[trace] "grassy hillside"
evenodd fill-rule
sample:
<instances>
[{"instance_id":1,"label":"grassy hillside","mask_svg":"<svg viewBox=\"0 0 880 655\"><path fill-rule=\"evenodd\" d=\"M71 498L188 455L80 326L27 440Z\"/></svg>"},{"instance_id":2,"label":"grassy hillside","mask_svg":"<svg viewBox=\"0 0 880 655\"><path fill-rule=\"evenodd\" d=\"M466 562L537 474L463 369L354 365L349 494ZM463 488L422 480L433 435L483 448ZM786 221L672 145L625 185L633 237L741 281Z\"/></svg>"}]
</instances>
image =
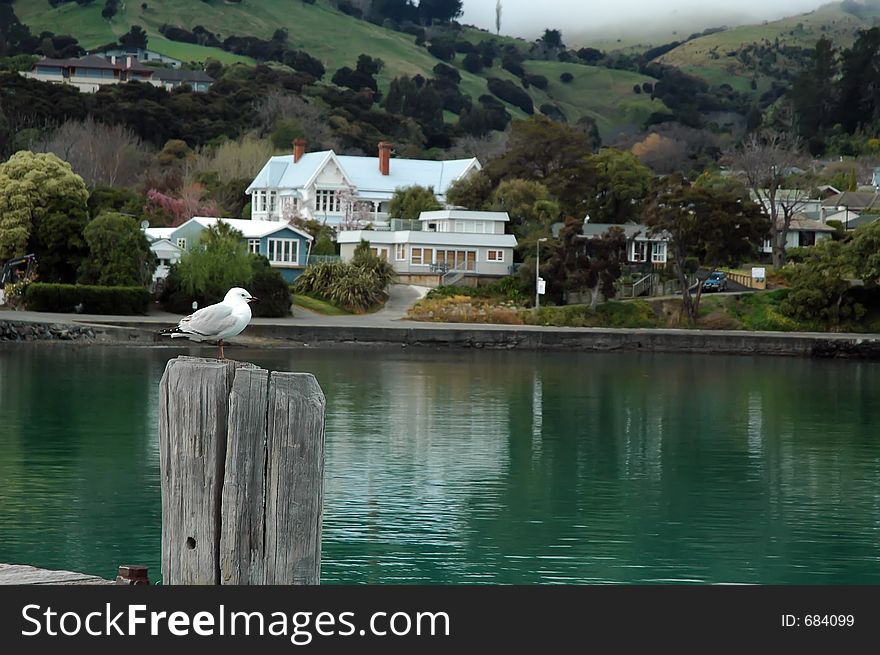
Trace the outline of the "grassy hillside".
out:
<instances>
[{"instance_id":1,"label":"grassy hillside","mask_svg":"<svg viewBox=\"0 0 880 655\"><path fill-rule=\"evenodd\" d=\"M210 56L226 63L249 60L217 49L170 41L160 36L159 29L163 22L188 29L200 24L222 38L233 35L269 38L280 27L287 28L289 44L322 60L328 70L327 81L335 70L343 66L353 66L361 53L382 59L385 65L379 76L380 85L386 89L392 78L403 74L428 76L439 61L423 47L416 46L414 37L342 15L320 0L312 5L293 0L244 0L241 5L226 4L219 0L147 0L146 11L137 0L126 3L111 22L101 18L102 2L95 2L85 7L70 2L53 9L46 0L17 0L14 11L35 32L46 30L74 35L87 49L114 41L134 24L144 26L149 36L149 46L160 53L190 61L201 61ZM547 91L529 88L536 107L548 102L557 104L572 121L586 114L596 120L603 135L611 134L615 129L638 122L652 112L663 107L662 103L632 93L632 85L651 79L628 72L553 62L528 61L526 67L529 72L546 76L551 83ZM498 64L479 75L473 75L461 69L462 54L452 63L459 68L462 78L461 89L475 100L487 92L486 77L517 80ZM475 43L484 38L523 45L523 40L495 36L475 29L465 29L461 37ZM570 71L575 79L571 84L561 84L559 74ZM525 114L509 105L510 114L520 118Z\"/></svg>"},{"instance_id":2,"label":"grassy hillside","mask_svg":"<svg viewBox=\"0 0 880 655\"><path fill-rule=\"evenodd\" d=\"M873 18L880 14L880 10L868 9L858 16L845 12L839 2L824 6L812 12L761 24L738 27L688 41L661 57L658 61L674 66L705 79L713 84L728 83L740 90L746 90L752 77L757 76L760 90L769 84L769 78L757 70L756 63L746 64L732 53L749 44L774 44L778 41L780 47L812 48L823 35L832 40L838 48L845 48L853 43L857 30L870 28L873 24ZM785 66L784 57L780 57L776 67Z\"/></svg>"}]
</instances>

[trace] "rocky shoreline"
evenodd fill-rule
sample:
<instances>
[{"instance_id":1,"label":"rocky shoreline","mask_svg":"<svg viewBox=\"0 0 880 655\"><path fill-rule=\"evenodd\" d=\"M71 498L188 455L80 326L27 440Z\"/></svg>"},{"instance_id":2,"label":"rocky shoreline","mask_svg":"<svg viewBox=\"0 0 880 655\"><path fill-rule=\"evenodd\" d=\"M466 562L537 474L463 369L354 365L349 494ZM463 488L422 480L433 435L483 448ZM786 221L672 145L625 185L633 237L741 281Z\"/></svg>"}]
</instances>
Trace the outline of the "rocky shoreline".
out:
<instances>
[{"instance_id":1,"label":"rocky shoreline","mask_svg":"<svg viewBox=\"0 0 880 655\"><path fill-rule=\"evenodd\" d=\"M54 324L8 321L0 321L0 342L47 341L51 340L66 341L96 341L96 331L90 327L66 324Z\"/></svg>"}]
</instances>

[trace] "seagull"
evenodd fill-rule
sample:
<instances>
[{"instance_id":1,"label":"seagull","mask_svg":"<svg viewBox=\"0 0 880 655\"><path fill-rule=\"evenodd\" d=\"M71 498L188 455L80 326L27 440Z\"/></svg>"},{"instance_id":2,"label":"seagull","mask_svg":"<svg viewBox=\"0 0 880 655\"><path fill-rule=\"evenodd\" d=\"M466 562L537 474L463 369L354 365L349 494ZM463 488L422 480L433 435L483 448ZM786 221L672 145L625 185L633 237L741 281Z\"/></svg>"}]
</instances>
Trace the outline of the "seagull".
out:
<instances>
[{"instance_id":1,"label":"seagull","mask_svg":"<svg viewBox=\"0 0 880 655\"><path fill-rule=\"evenodd\" d=\"M224 340L239 335L249 323L252 317L249 303L259 300L242 288L234 287L227 292L222 302L205 307L181 319L177 327L165 329L159 333L173 338L184 337L196 342L217 340L219 348L219 359L224 360Z\"/></svg>"}]
</instances>

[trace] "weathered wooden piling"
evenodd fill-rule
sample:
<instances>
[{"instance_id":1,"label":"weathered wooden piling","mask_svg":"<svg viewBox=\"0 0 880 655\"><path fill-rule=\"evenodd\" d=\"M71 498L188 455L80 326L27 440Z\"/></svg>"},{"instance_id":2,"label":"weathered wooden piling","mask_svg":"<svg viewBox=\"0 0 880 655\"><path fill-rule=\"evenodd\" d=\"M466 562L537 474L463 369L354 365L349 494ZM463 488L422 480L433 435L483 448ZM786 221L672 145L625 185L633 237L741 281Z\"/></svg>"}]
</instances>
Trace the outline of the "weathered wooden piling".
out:
<instances>
[{"instance_id":1,"label":"weathered wooden piling","mask_svg":"<svg viewBox=\"0 0 880 655\"><path fill-rule=\"evenodd\" d=\"M165 584L319 584L320 576L324 449L324 395L312 374L267 371L248 363L180 356L168 362L160 384L160 449L162 500L162 576Z\"/></svg>"}]
</instances>

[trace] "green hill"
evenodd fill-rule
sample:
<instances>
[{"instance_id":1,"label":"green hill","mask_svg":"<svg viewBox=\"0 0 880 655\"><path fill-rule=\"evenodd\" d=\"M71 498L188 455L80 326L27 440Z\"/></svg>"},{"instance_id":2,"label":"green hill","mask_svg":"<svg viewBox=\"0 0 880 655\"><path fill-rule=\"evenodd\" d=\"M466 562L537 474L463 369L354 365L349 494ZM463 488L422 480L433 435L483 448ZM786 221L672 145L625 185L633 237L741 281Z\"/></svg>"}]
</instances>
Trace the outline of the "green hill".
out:
<instances>
[{"instance_id":1,"label":"green hill","mask_svg":"<svg viewBox=\"0 0 880 655\"><path fill-rule=\"evenodd\" d=\"M125 3L110 22L101 17L103 3L96 1L84 7L72 2L52 8L46 0L17 0L13 8L21 21L37 32L45 30L75 36L85 48L90 48L115 41L135 23L144 27L149 35L149 47L163 54L192 61L202 61L210 56L226 63L249 60L217 49L167 40L160 35L160 26L167 24L188 29L201 25L222 39L232 35L269 39L278 28L287 28L289 46L308 52L323 62L328 72L326 80L341 66L353 66L361 53L382 59L384 66L379 77L380 86L387 88L394 76L420 74L428 78L439 61L423 47L417 46L414 37L344 15L321 0L312 5L295 0L245 0L240 4L228 4L218 0L207 2L192 0L146 0L146 9L137 1ZM664 108L661 101L633 93L633 86L653 79L633 73L550 61L527 61L527 72L546 76L550 83L545 92L533 87L528 90L537 108L544 104L555 104L572 121L586 115L595 119L603 136L621 128L643 121L650 113ZM474 76L461 68L462 55L458 54L452 64L459 68L462 78L461 89L475 100L488 92L485 80L489 77L517 80L496 62L494 67ZM468 28L459 37L475 43L484 38L499 39L485 32ZM575 78L568 84L560 82L559 75L567 70ZM501 37L500 42L528 46L524 40ZM508 104L513 116L524 117L524 113Z\"/></svg>"},{"instance_id":2,"label":"green hill","mask_svg":"<svg viewBox=\"0 0 880 655\"><path fill-rule=\"evenodd\" d=\"M786 71L796 73L800 66L785 50L811 49L822 36L829 39L839 48L846 48L852 44L858 31L872 27L876 16L880 16L880 4L875 3L871 6L863 6L854 13L845 10L847 6L854 7L855 2L828 4L812 12L765 23L732 28L688 41L660 57L657 61L674 66L716 85L726 83L741 91L748 91L753 78L757 80L759 92L766 89L773 79L783 78Z\"/></svg>"}]
</instances>

